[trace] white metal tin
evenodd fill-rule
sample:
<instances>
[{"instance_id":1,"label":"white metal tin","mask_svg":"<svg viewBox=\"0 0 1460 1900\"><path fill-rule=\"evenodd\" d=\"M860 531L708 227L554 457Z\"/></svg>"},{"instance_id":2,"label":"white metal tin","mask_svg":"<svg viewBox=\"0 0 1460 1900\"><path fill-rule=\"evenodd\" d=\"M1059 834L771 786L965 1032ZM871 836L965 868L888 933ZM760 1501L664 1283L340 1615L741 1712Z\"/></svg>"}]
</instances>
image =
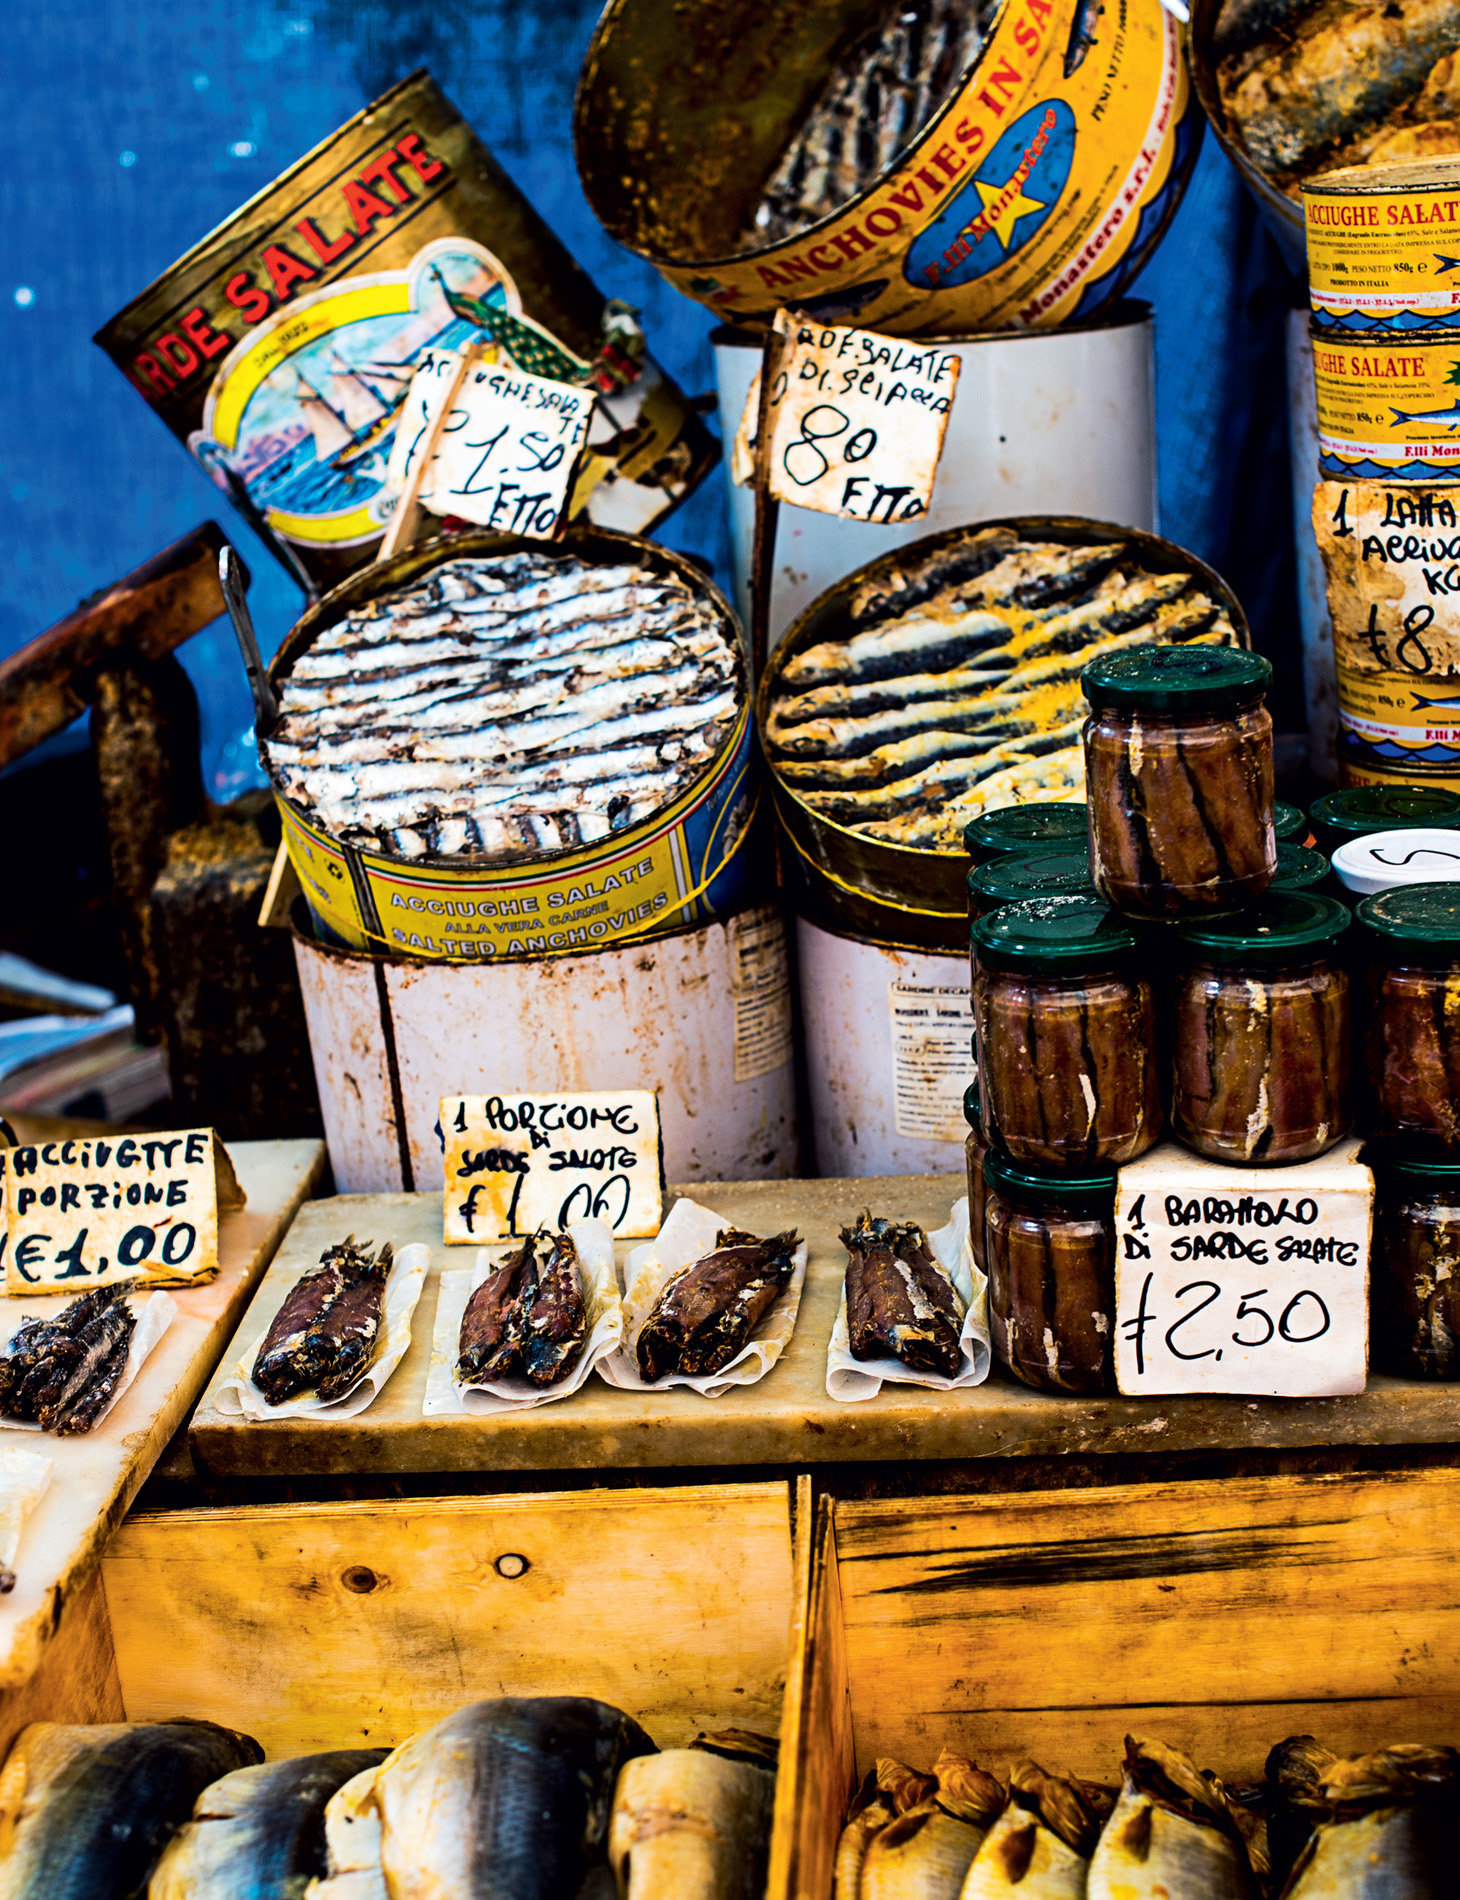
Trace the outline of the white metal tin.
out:
<instances>
[{"instance_id":1,"label":"white metal tin","mask_svg":"<svg viewBox=\"0 0 1460 1900\"><path fill-rule=\"evenodd\" d=\"M965 1166L963 1094L974 1077L969 957L881 945L831 933L802 918L797 920L800 1000L803 1014L815 1166L818 1175L855 1177L945 1172L961 1178ZM926 1132L938 1124L941 1136Z\"/></svg>"},{"instance_id":2,"label":"white metal tin","mask_svg":"<svg viewBox=\"0 0 1460 1900\"><path fill-rule=\"evenodd\" d=\"M947 343L962 365L929 512L910 522L878 527L783 505L780 509L769 636L771 647L796 617L838 579L898 545L968 522L1024 514L1077 515L1157 531L1153 325L1147 306L1131 305L1124 320L1074 329L984 335ZM733 440L762 353L759 338L721 329L714 336L721 431L725 442ZM754 524L754 490L734 484L725 458L736 605L747 625L751 617L750 574Z\"/></svg>"},{"instance_id":3,"label":"white metal tin","mask_svg":"<svg viewBox=\"0 0 1460 1900\"><path fill-rule=\"evenodd\" d=\"M445 1178L437 1125L442 1095L653 1088L659 1093L666 1176L670 1182L786 1177L795 1171L798 1157L788 967L783 924L775 909L761 908L697 929L603 952L480 966L393 959L323 946L296 933L295 950L330 1156L338 1190L347 1193L440 1189Z\"/></svg>"},{"instance_id":4,"label":"white metal tin","mask_svg":"<svg viewBox=\"0 0 1460 1900\"><path fill-rule=\"evenodd\" d=\"M1333 870L1346 889L1362 897L1407 884L1460 881L1460 831L1425 828L1398 829L1351 839L1334 850L1331 860Z\"/></svg>"}]
</instances>

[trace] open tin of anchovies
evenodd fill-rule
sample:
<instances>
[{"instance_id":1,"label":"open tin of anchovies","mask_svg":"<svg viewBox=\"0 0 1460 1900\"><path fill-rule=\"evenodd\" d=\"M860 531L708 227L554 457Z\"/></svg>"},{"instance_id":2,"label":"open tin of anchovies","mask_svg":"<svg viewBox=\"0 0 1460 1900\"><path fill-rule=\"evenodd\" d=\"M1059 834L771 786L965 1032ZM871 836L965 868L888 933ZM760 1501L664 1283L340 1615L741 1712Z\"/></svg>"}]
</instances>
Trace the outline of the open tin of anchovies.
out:
<instances>
[{"instance_id":1,"label":"open tin of anchovies","mask_svg":"<svg viewBox=\"0 0 1460 1900\"><path fill-rule=\"evenodd\" d=\"M691 492L718 456L717 446L677 386L655 363L631 308L605 299L426 72L417 72L369 106L242 207L101 329L95 339L293 574L316 594L371 560L388 525L386 465L415 364L426 350L475 345L529 373L592 388L599 398L571 508L574 517L608 529L645 533Z\"/></svg>"},{"instance_id":2,"label":"open tin of anchovies","mask_svg":"<svg viewBox=\"0 0 1460 1900\"><path fill-rule=\"evenodd\" d=\"M774 243L746 240L763 190L851 43L875 29L888 7L862 0L610 0L589 49L575 105L575 144L584 193L610 234L733 325L763 328L781 305L899 335L953 335L1082 321L1126 291L1175 212L1199 148L1202 117L1192 109L1181 27L1159 0L1003 0L975 56L900 154L833 213Z\"/></svg>"},{"instance_id":3,"label":"open tin of anchovies","mask_svg":"<svg viewBox=\"0 0 1460 1900\"><path fill-rule=\"evenodd\" d=\"M968 945L968 854L962 843L938 850L877 840L819 814L778 774L773 762L769 770L780 840L782 868L797 907L814 921L885 944L966 952ZM955 550L963 539L993 527L1011 529L1021 539L1079 547L1121 541L1143 572L1153 575L1184 573L1226 612L1242 646L1251 645L1248 623L1235 594L1212 568L1175 544L1149 532L1082 518L1030 515L985 521L935 534L892 551L837 581L794 622L772 654L756 692L756 721L764 744L771 707L787 664L810 647L849 636L851 598L869 584Z\"/></svg>"},{"instance_id":4,"label":"open tin of anchovies","mask_svg":"<svg viewBox=\"0 0 1460 1900\"><path fill-rule=\"evenodd\" d=\"M433 960L460 962L550 957L645 940L688 928L750 905L767 881L766 853L753 849L759 784L748 691L729 732L702 772L664 807L594 843L553 851L489 857L471 854L400 857L357 847L332 834L287 794L262 742L260 750L281 816L283 836L317 931L326 944ZM607 531L573 527L553 543L476 530L431 538L349 578L308 611L286 637L268 671L275 690L319 635L353 610L429 574L444 562L530 551L560 552L594 564L633 563L687 585L710 607L743 655L743 634L728 601L690 560L657 544Z\"/></svg>"}]
</instances>

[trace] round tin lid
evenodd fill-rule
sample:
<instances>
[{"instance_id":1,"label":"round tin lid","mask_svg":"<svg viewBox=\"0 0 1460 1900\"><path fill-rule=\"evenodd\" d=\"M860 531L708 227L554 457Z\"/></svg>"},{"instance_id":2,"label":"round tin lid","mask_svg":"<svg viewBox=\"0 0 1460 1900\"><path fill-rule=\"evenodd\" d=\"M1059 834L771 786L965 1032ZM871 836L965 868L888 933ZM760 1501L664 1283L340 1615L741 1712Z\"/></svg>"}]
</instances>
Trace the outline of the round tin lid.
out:
<instances>
[{"instance_id":1,"label":"round tin lid","mask_svg":"<svg viewBox=\"0 0 1460 1900\"><path fill-rule=\"evenodd\" d=\"M1289 842L1301 845L1308 835L1309 827L1307 816L1299 807L1279 801L1274 806L1274 824L1276 836L1279 843Z\"/></svg>"},{"instance_id":2,"label":"round tin lid","mask_svg":"<svg viewBox=\"0 0 1460 1900\"><path fill-rule=\"evenodd\" d=\"M1439 1187L1460 1187L1460 1162L1434 1162L1412 1158L1394 1159L1382 1153L1370 1153L1366 1152L1363 1158L1382 1176L1398 1176Z\"/></svg>"},{"instance_id":3,"label":"round tin lid","mask_svg":"<svg viewBox=\"0 0 1460 1900\"><path fill-rule=\"evenodd\" d=\"M1007 854L978 866L968 874L967 882L971 903L983 912L1011 902L1046 895L1095 895L1090 879L1088 852L1084 847L1077 852L1040 852L1023 855Z\"/></svg>"},{"instance_id":4,"label":"round tin lid","mask_svg":"<svg viewBox=\"0 0 1460 1900\"><path fill-rule=\"evenodd\" d=\"M1308 890L1318 885L1329 875L1329 861L1322 853L1297 843L1282 842L1277 845L1277 872L1270 890Z\"/></svg>"},{"instance_id":5,"label":"round tin lid","mask_svg":"<svg viewBox=\"0 0 1460 1900\"><path fill-rule=\"evenodd\" d=\"M1270 684L1272 668L1265 657L1242 649L1199 645L1141 646L1092 660L1080 674L1084 696L1098 709L1137 710L1178 714L1232 710L1261 698Z\"/></svg>"},{"instance_id":6,"label":"round tin lid","mask_svg":"<svg viewBox=\"0 0 1460 1900\"><path fill-rule=\"evenodd\" d=\"M1355 920L1396 950L1403 948L1450 962L1460 956L1460 884L1443 882L1399 886L1365 898L1354 911Z\"/></svg>"},{"instance_id":7,"label":"round tin lid","mask_svg":"<svg viewBox=\"0 0 1460 1900\"><path fill-rule=\"evenodd\" d=\"M1437 828L1414 828L1380 832L1350 839L1336 848L1332 861L1334 871L1347 889L1364 896L1410 884L1460 881L1460 831Z\"/></svg>"},{"instance_id":8,"label":"round tin lid","mask_svg":"<svg viewBox=\"0 0 1460 1900\"><path fill-rule=\"evenodd\" d=\"M1048 1173L1029 1169L991 1148L984 1161L985 1179L990 1189L1023 1203L1039 1206L1051 1204L1075 1212L1110 1213L1117 1184L1117 1171L1093 1169L1068 1173Z\"/></svg>"},{"instance_id":9,"label":"round tin lid","mask_svg":"<svg viewBox=\"0 0 1460 1900\"><path fill-rule=\"evenodd\" d=\"M1028 854L1040 849L1060 850L1088 843L1088 811L1085 802L1034 801L1000 808L972 820L964 829L964 847L977 865L1000 855Z\"/></svg>"},{"instance_id":10,"label":"round tin lid","mask_svg":"<svg viewBox=\"0 0 1460 1900\"><path fill-rule=\"evenodd\" d=\"M971 936L981 962L991 968L1074 974L1111 963L1137 950L1147 938L1144 932L1096 896L1067 895L1030 898L1006 904L973 922Z\"/></svg>"},{"instance_id":11,"label":"round tin lid","mask_svg":"<svg viewBox=\"0 0 1460 1900\"><path fill-rule=\"evenodd\" d=\"M1323 795L1310 807L1310 822L1320 848L1332 853L1340 842L1388 830L1421 826L1441 829L1460 828L1460 795L1441 787L1394 784L1356 787Z\"/></svg>"},{"instance_id":12,"label":"round tin lid","mask_svg":"<svg viewBox=\"0 0 1460 1900\"><path fill-rule=\"evenodd\" d=\"M1287 890L1269 894L1249 909L1207 918L1184 921L1175 927L1183 946L1194 958L1222 966L1260 965L1269 967L1322 954L1350 924L1350 913L1342 902L1302 891Z\"/></svg>"}]
</instances>

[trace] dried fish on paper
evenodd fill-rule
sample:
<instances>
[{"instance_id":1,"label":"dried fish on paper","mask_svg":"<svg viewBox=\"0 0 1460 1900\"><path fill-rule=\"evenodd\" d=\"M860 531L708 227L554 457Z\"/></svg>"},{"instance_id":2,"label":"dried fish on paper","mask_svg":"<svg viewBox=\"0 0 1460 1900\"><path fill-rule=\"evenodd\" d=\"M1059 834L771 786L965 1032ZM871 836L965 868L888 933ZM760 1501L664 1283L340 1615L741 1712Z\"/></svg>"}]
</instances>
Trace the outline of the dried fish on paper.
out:
<instances>
[{"instance_id":1,"label":"dried fish on paper","mask_svg":"<svg viewBox=\"0 0 1460 1900\"><path fill-rule=\"evenodd\" d=\"M969 1241L967 1196L955 1201L948 1225L930 1234L917 1227L864 1211L840 1236L849 1253L841 1301L828 1346L826 1389L830 1397L847 1403L873 1399L884 1382L920 1384L946 1390L979 1383L987 1377L991 1355L988 1325L988 1281L974 1261Z\"/></svg>"},{"instance_id":2,"label":"dried fish on paper","mask_svg":"<svg viewBox=\"0 0 1460 1900\"><path fill-rule=\"evenodd\" d=\"M775 1786L774 1744L770 1756L731 1751L712 1741L630 1760L620 1772L614 1794L608 1839L608 1859L623 1900L760 1900L764 1892Z\"/></svg>"},{"instance_id":3,"label":"dried fish on paper","mask_svg":"<svg viewBox=\"0 0 1460 1900\"><path fill-rule=\"evenodd\" d=\"M74 1436L92 1431L118 1402L177 1313L176 1303L166 1294L155 1290L133 1306L128 1296L135 1292L136 1282L118 1282L94 1289L62 1308L55 1318L26 1318L0 1350L0 1425Z\"/></svg>"},{"instance_id":4,"label":"dried fish on paper","mask_svg":"<svg viewBox=\"0 0 1460 1900\"><path fill-rule=\"evenodd\" d=\"M433 1346L423 1411L428 1416L465 1412L477 1416L550 1402L577 1392L600 1361L620 1348L623 1332L622 1305L617 1281L612 1231L600 1220L576 1221L555 1236L544 1230L506 1249L481 1248L474 1269L441 1274Z\"/></svg>"},{"instance_id":5,"label":"dried fish on paper","mask_svg":"<svg viewBox=\"0 0 1460 1900\"><path fill-rule=\"evenodd\" d=\"M595 564L570 553L533 551L455 560L346 614L299 654L278 682L281 718L262 746L277 788L335 837L394 856L520 857L606 839L668 804L707 770L734 725L745 695L743 661L733 627L709 595L644 566Z\"/></svg>"},{"instance_id":6,"label":"dried fish on paper","mask_svg":"<svg viewBox=\"0 0 1460 1900\"><path fill-rule=\"evenodd\" d=\"M944 852L958 848L963 826L986 811L1028 801L1079 800L1084 796L1084 760L1079 741L1085 710L1079 675L1094 657L1154 643L1241 644L1227 609L1191 570L1151 571L1141 543L1092 538L1089 542L1040 538L1031 522L1026 536L1002 523L901 557L848 594L843 632L789 652L771 667L763 702L762 739L775 776L816 818L884 844Z\"/></svg>"},{"instance_id":7,"label":"dried fish on paper","mask_svg":"<svg viewBox=\"0 0 1460 1900\"><path fill-rule=\"evenodd\" d=\"M1089 1900L1255 1900L1256 1890L1241 1832L1230 1814L1224 1792L1200 1773L1186 1756L1155 1741L1127 1737L1124 1786L1091 1858L1086 1890Z\"/></svg>"},{"instance_id":8,"label":"dried fish on paper","mask_svg":"<svg viewBox=\"0 0 1460 1900\"><path fill-rule=\"evenodd\" d=\"M306 1882L326 1874L325 1809L344 1782L381 1764L386 1749L334 1751L237 1769L210 1784L196 1799L191 1818L169 1842L147 1887L147 1900L301 1900Z\"/></svg>"},{"instance_id":9,"label":"dried fish on paper","mask_svg":"<svg viewBox=\"0 0 1460 1900\"><path fill-rule=\"evenodd\" d=\"M684 1384L710 1398L762 1377L776 1362L794 1331L806 1269L808 1246L792 1232L765 1239L730 1228L713 1211L683 1197L674 1204L656 1239L632 1250L624 1267L624 1347L599 1363L600 1374L612 1385L642 1390Z\"/></svg>"},{"instance_id":10,"label":"dried fish on paper","mask_svg":"<svg viewBox=\"0 0 1460 1900\"><path fill-rule=\"evenodd\" d=\"M174 1723L71 1726L37 1722L21 1731L0 1773L0 1900L133 1900L144 1891L167 1841L188 1819L195 1800L207 1786L235 1770L262 1761L262 1750L251 1738L209 1722L192 1720Z\"/></svg>"},{"instance_id":11,"label":"dried fish on paper","mask_svg":"<svg viewBox=\"0 0 1460 1900\"><path fill-rule=\"evenodd\" d=\"M393 1262L393 1248L388 1241L375 1253L373 1240L358 1245L353 1235L325 1250L317 1267L298 1281L285 1298L258 1349L252 1367L252 1381L270 1404L277 1406L310 1390L325 1404L344 1398L369 1370L380 1343L385 1290Z\"/></svg>"}]
</instances>

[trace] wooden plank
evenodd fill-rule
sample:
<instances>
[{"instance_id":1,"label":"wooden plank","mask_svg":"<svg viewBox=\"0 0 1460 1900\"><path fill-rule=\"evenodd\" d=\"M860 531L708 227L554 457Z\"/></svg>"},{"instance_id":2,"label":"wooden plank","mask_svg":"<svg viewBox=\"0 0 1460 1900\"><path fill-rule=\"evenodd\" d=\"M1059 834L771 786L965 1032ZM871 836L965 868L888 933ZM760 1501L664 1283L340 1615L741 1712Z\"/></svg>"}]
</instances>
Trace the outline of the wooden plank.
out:
<instances>
[{"instance_id":1,"label":"wooden plank","mask_svg":"<svg viewBox=\"0 0 1460 1900\"><path fill-rule=\"evenodd\" d=\"M1337 1752L1356 1752L1394 1740L1451 1741L1460 1729L1460 1606L1453 1587L1453 1529L1460 1507L1460 1472L1349 1477L1288 1477L952 1499L837 1504L835 1534L859 1771L886 1753L925 1767L945 1744L1000 1770L1026 1752L1049 1767L1111 1779L1127 1732L1154 1734L1228 1776L1259 1776L1268 1748L1286 1735L1311 1731Z\"/></svg>"},{"instance_id":2,"label":"wooden plank","mask_svg":"<svg viewBox=\"0 0 1460 1900\"><path fill-rule=\"evenodd\" d=\"M661 1745L684 1745L702 1729L733 1724L775 1734L785 1682L792 1576L787 1486L775 1483L318 1506L300 1505L141 1515L124 1524L105 1559L104 1574L125 1705L131 1720L182 1714L226 1719L257 1737L271 1757L340 1746L389 1745L467 1702L500 1695L593 1694L637 1716Z\"/></svg>"},{"instance_id":3,"label":"wooden plank","mask_svg":"<svg viewBox=\"0 0 1460 1900\"><path fill-rule=\"evenodd\" d=\"M66 1620L35 1675L21 1687L0 1695L0 1762L4 1759L15 1736L32 1721L53 1721L77 1724L116 1722L125 1718L101 1577L94 1572L73 1598Z\"/></svg>"},{"instance_id":4,"label":"wooden plank","mask_svg":"<svg viewBox=\"0 0 1460 1900\"><path fill-rule=\"evenodd\" d=\"M869 1403L837 1404L825 1392L826 1349L840 1298L846 1259L838 1231L864 1205L937 1227L965 1188L962 1173L890 1179L695 1184L676 1189L723 1213L728 1223L766 1234L796 1227L809 1241L809 1266L796 1332L770 1376L710 1402L674 1390L661 1395L615 1391L594 1378L572 1399L508 1417L422 1420L421 1412L440 1270L471 1265L472 1248L442 1249L440 1194L341 1197L305 1207L222 1362L221 1376L263 1332L292 1284L330 1242L350 1232L429 1244L434 1257L410 1352L371 1409L353 1421L249 1423L215 1412L210 1391L192 1422L192 1447L199 1464L220 1477L576 1468L585 1464L620 1467L799 1465L837 1461L953 1460L1271 1450L1310 1446L1460 1443L1460 1386L1372 1378L1367 1393L1348 1398L1295 1400L1078 1398L1029 1391L998 1371L982 1386L947 1394L889 1385Z\"/></svg>"},{"instance_id":5,"label":"wooden plank","mask_svg":"<svg viewBox=\"0 0 1460 1900\"><path fill-rule=\"evenodd\" d=\"M10 763L77 718L93 699L97 676L109 658L126 646L150 661L161 657L216 619L226 610L217 573L217 558L227 539L217 524L209 520L88 601L0 663L0 768Z\"/></svg>"},{"instance_id":6,"label":"wooden plank","mask_svg":"<svg viewBox=\"0 0 1460 1900\"><path fill-rule=\"evenodd\" d=\"M29 1682L96 1567L109 1539L162 1451L187 1417L295 1212L324 1169L324 1149L317 1141L237 1143L230 1154L249 1201L244 1208L219 1218L219 1276L207 1286L173 1292L179 1311L141 1373L102 1425L83 1438L14 1434L15 1441L54 1460L51 1483L28 1525L20 1548L15 1590L0 1600L0 1692ZM7 1322L56 1312L52 1298L3 1302Z\"/></svg>"},{"instance_id":7,"label":"wooden plank","mask_svg":"<svg viewBox=\"0 0 1460 1900\"><path fill-rule=\"evenodd\" d=\"M812 1542L809 1589L798 1597L794 1615L766 1900L825 1900L831 1891L833 1863L841 1823L856 1785L850 1692L831 1498L820 1499Z\"/></svg>"}]
</instances>

